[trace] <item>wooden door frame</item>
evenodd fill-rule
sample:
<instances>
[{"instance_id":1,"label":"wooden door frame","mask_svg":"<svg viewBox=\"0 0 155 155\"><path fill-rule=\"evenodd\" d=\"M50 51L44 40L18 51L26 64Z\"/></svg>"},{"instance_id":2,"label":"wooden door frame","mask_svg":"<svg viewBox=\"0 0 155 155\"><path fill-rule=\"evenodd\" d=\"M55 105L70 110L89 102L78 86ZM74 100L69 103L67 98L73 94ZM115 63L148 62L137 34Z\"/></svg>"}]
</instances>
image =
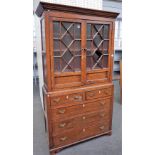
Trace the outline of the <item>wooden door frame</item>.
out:
<instances>
[{"instance_id":1,"label":"wooden door frame","mask_svg":"<svg viewBox=\"0 0 155 155\"><path fill-rule=\"evenodd\" d=\"M100 20L84 20L86 21L85 24L86 22L86 26L88 22L89 23L92 24L90 23L103 24L109 24L109 36L108 51L108 68L98 69L90 71L85 70L86 74L85 77L86 75L86 79L87 77L87 73L96 72L106 72L107 70L108 74L108 78L109 82L112 82L112 78L113 66L113 62L112 55L114 52L113 47L114 49L114 34L113 30L114 26L113 27L114 21L108 21L104 19ZM95 80L101 82L105 82L104 78L103 80ZM86 84L87 82L87 78L86 80L85 78ZM87 26L86 27L86 32L87 30ZM87 45L84 47L87 48Z\"/></svg>"},{"instance_id":2,"label":"wooden door frame","mask_svg":"<svg viewBox=\"0 0 155 155\"><path fill-rule=\"evenodd\" d=\"M52 89L55 89L55 77L62 76L77 75L81 75L81 82L78 82L82 84L80 85L83 85L83 81L84 73L83 75L84 70L83 65L84 64L83 61L84 57L82 53L83 53L82 51L82 47L84 42L83 38L84 39L82 34L83 32L82 25L83 27L83 20L77 19L66 18L58 17L54 17L56 16L52 17L50 15L49 19L50 29L50 41L51 45L50 49L51 61L52 62L51 65L51 74L52 78L51 76L52 80L51 78L52 84ZM53 34L53 22L56 21L63 21L76 23L80 23L81 25L81 71L79 72L64 72L60 73L54 72L54 45L53 47L54 43L54 38L52 34ZM65 86L68 84L64 85ZM71 85L70 83L69 85Z\"/></svg>"}]
</instances>

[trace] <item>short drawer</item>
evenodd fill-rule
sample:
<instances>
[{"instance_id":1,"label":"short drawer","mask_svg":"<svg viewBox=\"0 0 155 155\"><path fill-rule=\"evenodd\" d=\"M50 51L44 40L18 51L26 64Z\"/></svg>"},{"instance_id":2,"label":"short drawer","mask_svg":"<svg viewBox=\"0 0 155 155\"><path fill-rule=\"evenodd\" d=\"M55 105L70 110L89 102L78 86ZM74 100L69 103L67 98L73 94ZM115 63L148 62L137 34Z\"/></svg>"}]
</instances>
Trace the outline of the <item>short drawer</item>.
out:
<instances>
[{"instance_id":1,"label":"short drawer","mask_svg":"<svg viewBox=\"0 0 155 155\"><path fill-rule=\"evenodd\" d=\"M76 103L84 101L84 93L75 93L73 94L65 95L54 97L51 98L51 106L55 106L63 104L71 103L75 102Z\"/></svg>"},{"instance_id":2,"label":"short drawer","mask_svg":"<svg viewBox=\"0 0 155 155\"><path fill-rule=\"evenodd\" d=\"M92 124L91 126L83 127L78 127L80 128L70 130L67 132L57 136L54 136L53 139L54 147L62 146L65 145L80 141L81 140L101 134L109 131L110 125L110 124L106 122L104 123L99 123L96 125Z\"/></svg>"},{"instance_id":3,"label":"short drawer","mask_svg":"<svg viewBox=\"0 0 155 155\"><path fill-rule=\"evenodd\" d=\"M104 99L92 102L88 102L75 105L71 106L58 108L53 109L49 109L51 110L50 113L51 117L48 119L63 119L77 116L78 115L84 115L86 113L91 112L104 111L108 110L109 111L111 103L111 98L106 98L108 99Z\"/></svg>"},{"instance_id":4,"label":"short drawer","mask_svg":"<svg viewBox=\"0 0 155 155\"><path fill-rule=\"evenodd\" d=\"M106 87L108 88L104 88L96 89L91 91L87 91L86 94L86 98L87 100L92 99L98 98L107 97L112 95L112 91L113 91L112 87Z\"/></svg>"},{"instance_id":5,"label":"short drawer","mask_svg":"<svg viewBox=\"0 0 155 155\"><path fill-rule=\"evenodd\" d=\"M78 128L79 126L81 127L92 125L92 123L95 124L101 123L102 121L102 123L106 122L110 120L110 116L109 111L100 111L102 112L89 113L82 115L79 116L74 118L58 122L52 122L51 125L53 129L53 134L56 135L61 133L64 132L68 131L69 129Z\"/></svg>"}]
</instances>

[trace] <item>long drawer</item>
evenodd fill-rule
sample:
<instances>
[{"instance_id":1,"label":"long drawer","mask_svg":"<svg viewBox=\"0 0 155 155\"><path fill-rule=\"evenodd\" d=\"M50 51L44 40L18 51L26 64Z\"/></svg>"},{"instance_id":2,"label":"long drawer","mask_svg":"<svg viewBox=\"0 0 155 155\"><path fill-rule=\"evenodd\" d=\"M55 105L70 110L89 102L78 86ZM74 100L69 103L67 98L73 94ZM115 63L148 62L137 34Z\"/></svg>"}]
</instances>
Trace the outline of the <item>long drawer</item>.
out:
<instances>
[{"instance_id":1,"label":"long drawer","mask_svg":"<svg viewBox=\"0 0 155 155\"><path fill-rule=\"evenodd\" d=\"M62 121L58 122L53 122L51 123L51 127L53 130L53 135L57 135L67 131L70 129L74 129L79 127L79 126L83 127L85 126L89 126L93 124L94 125L99 123L103 123L109 121L110 119L110 115L108 110L103 111L90 113L88 113L84 114L77 117L76 117Z\"/></svg>"},{"instance_id":2,"label":"long drawer","mask_svg":"<svg viewBox=\"0 0 155 155\"><path fill-rule=\"evenodd\" d=\"M80 128L70 130L67 132L60 135L51 137L53 140L53 146L56 147L65 145L79 141L92 136L96 136L96 135L104 133L109 131L109 123L107 122L100 122L102 123L98 123L92 126L82 127L78 127Z\"/></svg>"},{"instance_id":3,"label":"long drawer","mask_svg":"<svg viewBox=\"0 0 155 155\"><path fill-rule=\"evenodd\" d=\"M73 117L77 115L82 115L88 112L100 111L104 111L108 109L109 111L111 103L111 98L106 98L108 99L96 100L98 101L83 103L71 106L66 106L59 108L54 109L50 109L49 118L49 120L62 119Z\"/></svg>"}]
</instances>

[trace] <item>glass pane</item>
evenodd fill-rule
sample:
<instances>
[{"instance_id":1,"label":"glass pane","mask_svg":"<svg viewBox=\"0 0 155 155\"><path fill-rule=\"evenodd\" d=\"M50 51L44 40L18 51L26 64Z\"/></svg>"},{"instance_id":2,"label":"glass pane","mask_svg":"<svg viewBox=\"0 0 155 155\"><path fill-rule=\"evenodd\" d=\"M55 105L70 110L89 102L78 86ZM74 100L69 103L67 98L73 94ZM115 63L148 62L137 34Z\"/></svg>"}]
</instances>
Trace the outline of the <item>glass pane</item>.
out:
<instances>
[{"instance_id":1,"label":"glass pane","mask_svg":"<svg viewBox=\"0 0 155 155\"><path fill-rule=\"evenodd\" d=\"M104 55L103 60L103 67L106 68L108 67L108 55Z\"/></svg>"},{"instance_id":2,"label":"glass pane","mask_svg":"<svg viewBox=\"0 0 155 155\"><path fill-rule=\"evenodd\" d=\"M72 58L73 57L72 53L68 50L67 50L62 57L65 61L65 62L69 62Z\"/></svg>"},{"instance_id":3,"label":"glass pane","mask_svg":"<svg viewBox=\"0 0 155 155\"><path fill-rule=\"evenodd\" d=\"M53 30L55 39L56 38L58 38L60 34L60 22L54 22L53 25Z\"/></svg>"},{"instance_id":4,"label":"glass pane","mask_svg":"<svg viewBox=\"0 0 155 155\"><path fill-rule=\"evenodd\" d=\"M87 24L87 38L90 39L91 37L91 24Z\"/></svg>"},{"instance_id":5,"label":"glass pane","mask_svg":"<svg viewBox=\"0 0 155 155\"><path fill-rule=\"evenodd\" d=\"M55 71L59 71L61 66L60 65L60 58L56 57L54 60L54 67Z\"/></svg>"},{"instance_id":6,"label":"glass pane","mask_svg":"<svg viewBox=\"0 0 155 155\"><path fill-rule=\"evenodd\" d=\"M75 37L76 39L80 39L81 37L81 25L79 23L75 23L74 25Z\"/></svg>"},{"instance_id":7,"label":"glass pane","mask_svg":"<svg viewBox=\"0 0 155 155\"><path fill-rule=\"evenodd\" d=\"M81 57L79 56L75 57L74 58L73 60L70 64L72 69L73 67L75 71L80 71L81 61Z\"/></svg>"},{"instance_id":8,"label":"glass pane","mask_svg":"<svg viewBox=\"0 0 155 155\"><path fill-rule=\"evenodd\" d=\"M87 63L86 62L87 70L99 69L106 68L108 67L108 52L109 40L108 42L109 34L109 25L107 24L87 24L87 51L86 55L87 55L86 59Z\"/></svg>"},{"instance_id":9,"label":"glass pane","mask_svg":"<svg viewBox=\"0 0 155 155\"><path fill-rule=\"evenodd\" d=\"M60 51L60 42L56 40L54 40L54 50L58 51L59 49Z\"/></svg>"},{"instance_id":10,"label":"glass pane","mask_svg":"<svg viewBox=\"0 0 155 155\"><path fill-rule=\"evenodd\" d=\"M54 68L56 72L71 72L80 71L81 69L81 24L79 23L65 22L61 22L55 21L54 23L53 21L54 37Z\"/></svg>"},{"instance_id":11,"label":"glass pane","mask_svg":"<svg viewBox=\"0 0 155 155\"><path fill-rule=\"evenodd\" d=\"M108 50L109 46L109 41L105 41L105 39L103 43L104 50Z\"/></svg>"},{"instance_id":12,"label":"glass pane","mask_svg":"<svg viewBox=\"0 0 155 155\"><path fill-rule=\"evenodd\" d=\"M109 25L104 25L104 39L109 39Z\"/></svg>"}]
</instances>

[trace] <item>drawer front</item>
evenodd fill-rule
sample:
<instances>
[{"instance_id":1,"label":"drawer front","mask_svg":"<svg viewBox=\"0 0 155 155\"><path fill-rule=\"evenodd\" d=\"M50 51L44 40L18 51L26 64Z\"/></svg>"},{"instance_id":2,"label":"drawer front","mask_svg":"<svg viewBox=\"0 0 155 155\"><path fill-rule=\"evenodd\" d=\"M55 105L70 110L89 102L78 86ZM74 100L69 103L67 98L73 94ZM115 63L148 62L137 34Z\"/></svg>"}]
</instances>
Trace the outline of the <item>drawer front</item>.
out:
<instances>
[{"instance_id":1,"label":"drawer front","mask_svg":"<svg viewBox=\"0 0 155 155\"><path fill-rule=\"evenodd\" d=\"M92 99L98 98L107 97L112 95L112 91L113 91L112 87L108 87L106 88L102 88L90 91L87 91L86 94L86 98L87 100Z\"/></svg>"},{"instance_id":2,"label":"drawer front","mask_svg":"<svg viewBox=\"0 0 155 155\"><path fill-rule=\"evenodd\" d=\"M88 112L102 111L109 110L110 108L111 100L110 98L108 99L104 99L92 102L88 102L83 104L74 105L69 107L65 107L54 109L49 109L51 110L50 115L51 115L49 119L65 119L71 117L75 117L77 115L82 115Z\"/></svg>"},{"instance_id":3,"label":"drawer front","mask_svg":"<svg viewBox=\"0 0 155 155\"><path fill-rule=\"evenodd\" d=\"M105 121L109 121L110 119L109 111L100 111L102 112L98 112L86 114L67 120L58 122L52 122L51 125L53 128L53 134L56 135L61 133L64 132L68 131L69 129L78 128L80 126L84 126L82 127L92 125L92 123L95 124L102 123L100 122L104 123Z\"/></svg>"},{"instance_id":4,"label":"drawer front","mask_svg":"<svg viewBox=\"0 0 155 155\"><path fill-rule=\"evenodd\" d=\"M72 103L78 103L84 101L84 93L74 93L76 94L71 94L62 96L54 97L51 98L51 106L55 106L63 104L66 104L71 102Z\"/></svg>"},{"instance_id":5,"label":"drawer front","mask_svg":"<svg viewBox=\"0 0 155 155\"><path fill-rule=\"evenodd\" d=\"M81 127L77 129L70 130L69 132L56 136L53 137L54 148L55 147L61 146L65 145L75 142L82 140L86 138L90 138L89 137L104 133L109 131L109 127L110 125L106 122L104 123L99 123L96 125L89 126L85 127Z\"/></svg>"}]
</instances>

